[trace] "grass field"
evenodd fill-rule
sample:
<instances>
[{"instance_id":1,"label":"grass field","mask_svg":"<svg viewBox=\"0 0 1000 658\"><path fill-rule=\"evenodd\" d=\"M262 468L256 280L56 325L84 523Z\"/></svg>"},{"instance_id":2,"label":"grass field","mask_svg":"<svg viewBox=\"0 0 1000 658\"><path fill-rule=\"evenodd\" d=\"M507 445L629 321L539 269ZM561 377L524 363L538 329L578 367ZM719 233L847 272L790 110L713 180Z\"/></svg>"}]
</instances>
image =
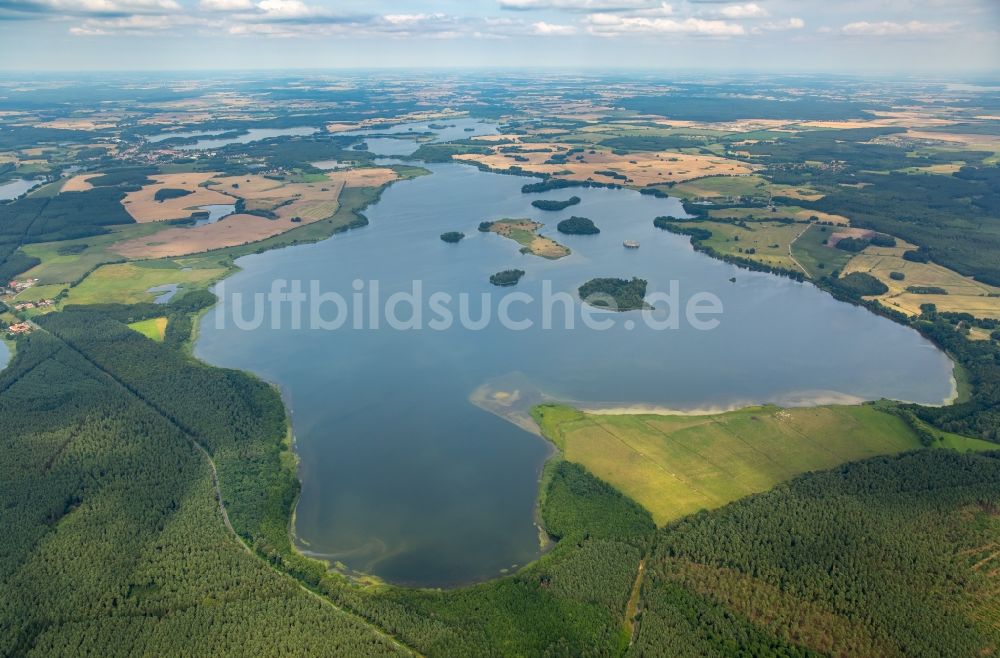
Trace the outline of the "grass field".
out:
<instances>
[{"instance_id":1,"label":"grass field","mask_svg":"<svg viewBox=\"0 0 1000 658\"><path fill-rule=\"evenodd\" d=\"M109 250L110 246L118 241L148 236L165 229L169 226L161 223L149 223L147 224L133 224L117 227L107 234L59 242L28 244L23 247L23 252L40 259L42 263L23 274L21 278L39 278L39 284L75 283L99 265L124 260L122 256ZM77 247L80 253L69 253L73 247Z\"/></svg>"},{"instance_id":2,"label":"grass field","mask_svg":"<svg viewBox=\"0 0 1000 658\"><path fill-rule=\"evenodd\" d=\"M178 264L167 261L160 261L153 263L126 263L103 265L90 274L78 286L71 288L63 304L121 303L126 304L152 301L160 294L147 292L149 288L170 284L178 284L182 289L205 288L229 271L221 267L210 267L194 269L183 268Z\"/></svg>"},{"instance_id":3,"label":"grass field","mask_svg":"<svg viewBox=\"0 0 1000 658\"><path fill-rule=\"evenodd\" d=\"M163 342L168 320L166 317L157 317L129 324L130 328L151 339L157 342Z\"/></svg>"},{"instance_id":4,"label":"grass field","mask_svg":"<svg viewBox=\"0 0 1000 658\"><path fill-rule=\"evenodd\" d=\"M714 176L692 180L675 185L672 189L672 195L683 198L730 197L743 196L766 196L768 191L768 182L763 177L755 175L747 176Z\"/></svg>"},{"instance_id":5,"label":"grass field","mask_svg":"<svg viewBox=\"0 0 1000 658\"><path fill-rule=\"evenodd\" d=\"M795 258L811 278L817 279L843 268L852 257L851 253L824 245L834 227L811 225L792 245L792 253Z\"/></svg>"},{"instance_id":6,"label":"grass field","mask_svg":"<svg viewBox=\"0 0 1000 658\"><path fill-rule=\"evenodd\" d=\"M580 464L648 508L659 525L703 509L713 509L753 493L765 491L777 484L808 471L832 468L845 462L921 448L917 435L897 417L868 405L781 409L770 405L711 415L590 415L565 406L542 405L532 412L544 435L560 448L566 459ZM959 449L996 449L995 445L950 434L945 445Z\"/></svg>"},{"instance_id":7,"label":"grass field","mask_svg":"<svg viewBox=\"0 0 1000 658\"><path fill-rule=\"evenodd\" d=\"M681 225L706 229L712 232L712 238L701 242L722 254L748 258L764 264L795 270L799 269L789 254L789 246L807 227L801 224L790 224L778 222L755 222L747 224L746 228L734 224L708 221L681 224ZM756 252L751 254L746 251L751 248Z\"/></svg>"}]
</instances>

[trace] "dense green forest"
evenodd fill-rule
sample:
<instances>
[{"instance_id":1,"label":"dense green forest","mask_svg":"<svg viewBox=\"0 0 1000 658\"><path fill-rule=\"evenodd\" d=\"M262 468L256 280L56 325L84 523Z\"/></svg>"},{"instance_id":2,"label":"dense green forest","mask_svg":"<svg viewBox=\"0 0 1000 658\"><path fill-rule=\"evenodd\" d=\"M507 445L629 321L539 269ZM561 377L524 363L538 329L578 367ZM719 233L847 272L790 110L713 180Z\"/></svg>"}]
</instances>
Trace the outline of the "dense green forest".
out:
<instances>
[{"instance_id":1,"label":"dense green forest","mask_svg":"<svg viewBox=\"0 0 1000 658\"><path fill-rule=\"evenodd\" d=\"M531 205L536 208L547 211L556 211L563 210L571 206L579 204L581 200L578 196L573 196L566 200L547 200L541 199L532 201Z\"/></svg>"},{"instance_id":2,"label":"dense green forest","mask_svg":"<svg viewBox=\"0 0 1000 658\"><path fill-rule=\"evenodd\" d=\"M490 276L489 280L491 284L502 287L506 287L516 285L525 274L524 270L516 269L508 269L496 273Z\"/></svg>"},{"instance_id":3,"label":"dense green forest","mask_svg":"<svg viewBox=\"0 0 1000 658\"><path fill-rule=\"evenodd\" d=\"M557 230L562 233L568 234L587 235L599 234L600 230L589 218L574 216L568 219L560 221L557 225Z\"/></svg>"},{"instance_id":4,"label":"dense green forest","mask_svg":"<svg viewBox=\"0 0 1000 658\"><path fill-rule=\"evenodd\" d=\"M49 197L28 196L9 203L0 203L0 280L9 280L40 262L18 250L24 244L79 238L106 233L109 226L135 223L120 202L127 191L139 188L134 179L146 180L146 170L136 174L130 171L128 175L117 173L103 175L93 179L94 189L84 192L68 192Z\"/></svg>"},{"instance_id":5,"label":"dense green forest","mask_svg":"<svg viewBox=\"0 0 1000 658\"><path fill-rule=\"evenodd\" d=\"M539 513L556 547L517 574L451 592L358 586L291 552L286 532L296 484L283 460L285 420L279 394L246 374L201 365L186 357L179 341L157 344L126 328L126 324L164 310L153 305L73 308L44 318L42 330L20 340L16 358L0 378L0 439L7 457L0 466L0 515L6 528L0 558L0 653L18 655L133 655L140 653L198 655L390 655L414 650L429 656L808 655L846 646L861 654L968 655L998 643L990 546L999 539L1000 458L935 451L874 460L812 475L711 513L701 513L656 532L648 512L571 462L555 461L546 466ZM201 292L180 299L175 314L194 312L212 299ZM629 600L645 558L636 618L628 620ZM214 466L233 534L216 500Z\"/></svg>"},{"instance_id":6,"label":"dense green forest","mask_svg":"<svg viewBox=\"0 0 1000 658\"><path fill-rule=\"evenodd\" d=\"M645 300L647 281L633 276L632 280L619 278L595 278L585 283L578 288L579 298L592 306L619 311L639 310L652 308Z\"/></svg>"},{"instance_id":7,"label":"dense green forest","mask_svg":"<svg viewBox=\"0 0 1000 658\"><path fill-rule=\"evenodd\" d=\"M402 649L369 625L317 599L244 548L227 529L215 496L213 467L202 450L207 450L218 465L220 484L237 526L246 527L266 515L269 483L279 476L272 458L283 435L281 403L268 387L242 374L198 366L173 349L160 346L101 313L72 311L47 317L46 328L20 340L16 358L0 377L0 440L5 457L0 463L0 518L5 531L0 547L0 655L321 655L394 655ZM187 383L192 376L211 387L199 390ZM229 407L212 407L210 400L216 393Z\"/></svg>"}]
</instances>

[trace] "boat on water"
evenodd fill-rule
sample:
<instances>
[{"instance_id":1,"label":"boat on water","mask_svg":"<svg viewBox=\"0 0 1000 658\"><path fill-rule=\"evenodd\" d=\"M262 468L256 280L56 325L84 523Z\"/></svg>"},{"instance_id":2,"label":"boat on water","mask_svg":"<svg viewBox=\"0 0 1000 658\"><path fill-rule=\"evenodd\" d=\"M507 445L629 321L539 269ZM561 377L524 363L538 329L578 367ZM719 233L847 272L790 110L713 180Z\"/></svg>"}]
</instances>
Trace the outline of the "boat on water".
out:
<instances>
[{"instance_id":1,"label":"boat on water","mask_svg":"<svg viewBox=\"0 0 1000 658\"><path fill-rule=\"evenodd\" d=\"M626 240L622 243L624 247L630 249L638 249L640 245L637 241L631 240Z\"/></svg>"}]
</instances>

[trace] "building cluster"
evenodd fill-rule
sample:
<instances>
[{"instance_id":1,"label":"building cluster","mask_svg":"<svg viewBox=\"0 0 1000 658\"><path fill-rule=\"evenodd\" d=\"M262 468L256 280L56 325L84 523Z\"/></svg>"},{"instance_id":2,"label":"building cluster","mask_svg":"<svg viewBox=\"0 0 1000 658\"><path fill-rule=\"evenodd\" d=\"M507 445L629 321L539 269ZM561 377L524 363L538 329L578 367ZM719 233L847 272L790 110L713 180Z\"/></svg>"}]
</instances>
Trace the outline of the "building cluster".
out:
<instances>
[{"instance_id":1,"label":"building cluster","mask_svg":"<svg viewBox=\"0 0 1000 658\"><path fill-rule=\"evenodd\" d=\"M13 324L9 326L7 330L9 334L18 335L24 335L30 333L34 327L30 323L26 322L20 322L22 323Z\"/></svg>"},{"instance_id":2,"label":"building cluster","mask_svg":"<svg viewBox=\"0 0 1000 658\"><path fill-rule=\"evenodd\" d=\"M11 292L16 294L24 290L37 284L38 280L37 278L28 278L30 279L18 280L12 280L8 282L7 289Z\"/></svg>"},{"instance_id":3,"label":"building cluster","mask_svg":"<svg viewBox=\"0 0 1000 658\"><path fill-rule=\"evenodd\" d=\"M38 301L16 303L14 306L16 312L38 308L44 308L51 307L55 302L51 299L36 300Z\"/></svg>"}]
</instances>

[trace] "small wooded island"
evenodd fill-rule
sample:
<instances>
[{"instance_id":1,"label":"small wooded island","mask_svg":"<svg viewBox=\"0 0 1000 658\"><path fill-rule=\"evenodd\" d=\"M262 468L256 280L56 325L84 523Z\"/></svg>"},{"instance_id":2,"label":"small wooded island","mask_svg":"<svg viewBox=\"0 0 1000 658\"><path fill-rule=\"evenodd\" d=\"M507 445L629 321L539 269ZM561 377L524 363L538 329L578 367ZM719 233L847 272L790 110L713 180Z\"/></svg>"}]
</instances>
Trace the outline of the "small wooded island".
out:
<instances>
[{"instance_id":1,"label":"small wooded island","mask_svg":"<svg viewBox=\"0 0 1000 658\"><path fill-rule=\"evenodd\" d=\"M647 280L634 277L630 280L619 278L598 278L592 279L579 287L578 294L583 301L592 306L621 312L631 310L650 309L654 308L643 300L646 294Z\"/></svg>"},{"instance_id":2,"label":"small wooded island","mask_svg":"<svg viewBox=\"0 0 1000 658\"><path fill-rule=\"evenodd\" d=\"M154 201L161 202L171 199L183 197L193 193L189 190L174 188L161 188L154 193Z\"/></svg>"},{"instance_id":3,"label":"small wooded island","mask_svg":"<svg viewBox=\"0 0 1000 658\"><path fill-rule=\"evenodd\" d=\"M479 231L495 233L509 239L513 240L522 245L521 252L528 253L554 260L569 255L570 250L566 247L547 237L542 236L537 233L544 225L529 219L516 219L506 218L490 222L488 221L480 222Z\"/></svg>"},{"instance_id":4,"label":"small wooded island","mask_svg":"<svg viewBox=\"0 0 1000 658\"><path fill-rule=\"evenodd\" d=\"M563 234L588 235L599 234L600 230L589 218L573 216L568 219L561 221L557 224L557 230Z\"/></svg>"},{"instance_id":5,"label":"small wooded island","mask_svg":"<svg viewBox=\"0 0 1000 658\"><path fill-rule=\"evenodd\" d=\"M447 243L457 243L464 239L465 235L464 233L456 231L450 231L441 234L440 237L441 240Z\"/></svg>"},{"instance_id":6,"label":"small wooded island","mask_svg":"<svg viewBox=\"0 0 1000 658\"><path fill-rule=\"evenodd\" d=\"M581 199L576 196L574 196L564 201L552 200L546 200L542 199L533 201L531 205L541 210L550 211L558 211L580 203Z\"/></svg>"},{"instance_id":7,"label":"small wooded island","mask_svg":"<svg viewBox=\"0 0 1000 658\"><path fill-rule=\"evenodd\" d=\"M498 272L490 276L490 283L494 285L504 287L516 285L519 282L520 278L524 276L525 272L519 269L510 269Z\"/></svg>"}]
</instances>

